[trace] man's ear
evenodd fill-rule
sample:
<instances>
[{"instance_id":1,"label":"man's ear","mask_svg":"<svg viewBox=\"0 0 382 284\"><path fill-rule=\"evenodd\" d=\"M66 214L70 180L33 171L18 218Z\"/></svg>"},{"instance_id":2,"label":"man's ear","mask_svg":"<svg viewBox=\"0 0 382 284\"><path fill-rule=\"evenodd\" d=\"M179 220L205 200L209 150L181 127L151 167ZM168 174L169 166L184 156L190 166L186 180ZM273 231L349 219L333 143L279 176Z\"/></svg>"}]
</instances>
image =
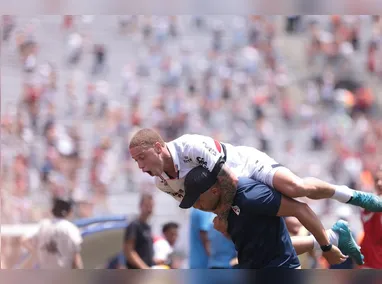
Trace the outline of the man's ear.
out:
<instances>
[{"instance_id":1,"label":"man's ear","mask_svg":"<svg viewBox=\"0 0 382 284\"><path fill-rule=\"evenodd\" d=\"M215 195L218 195L220 192L220 190L216 182L211 188L211 192Z\"/></svg>"},{"instance_id":2,"label":"man's ear","mask_svg":"<svg viewBox=\"0 0 382 284\"><path fill-rule=\"evenodd\" d=\"M155 152L158 154L160 154L162 151L162 147L160 143L159 142L155 142L154 147Z\"/></svg>"}]
</instances>

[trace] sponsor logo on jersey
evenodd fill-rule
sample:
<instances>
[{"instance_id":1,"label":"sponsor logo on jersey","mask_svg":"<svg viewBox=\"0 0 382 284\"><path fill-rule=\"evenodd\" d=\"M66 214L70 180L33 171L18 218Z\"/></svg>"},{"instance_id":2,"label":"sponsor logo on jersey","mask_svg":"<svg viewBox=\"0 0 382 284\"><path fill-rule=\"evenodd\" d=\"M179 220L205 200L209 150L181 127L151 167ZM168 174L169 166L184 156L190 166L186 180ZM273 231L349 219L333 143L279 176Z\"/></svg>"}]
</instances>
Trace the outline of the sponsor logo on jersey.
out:
<instances>
[{"instance_id":1,"label":"sponsor logo on jersey","mask_svg":"<svg viewBox=\"0 0 382 284\"><path fill-rule=\"evenodd\" d=\"M204 141L203 143L205 148L213 155L216 156L217 154L216 150L211 147Z\"/></svg>"},{"instance_id":2,"label":"sponsor logo on jersey","mask_svg":"<svg viewBox=\"0 0 382 284\"><path fill-rule=\"evenodd\" d=\"M173 197L177 197L183 199L184 197L183 191L181 192L177 192L163 191L166 193L172 196Z\"/></svg>"},{"instance_id":3,"label":"sponsor logo on jersey","mask_svg":"<svg viewBox=\"0 0 382 284\"><path fill-rule=\"evenodd\" d=\"M198 161L199 165L200 165L206 168L207 166L207 162L203 159L205 158L197 157L196 160Z\"/></svg>"},{"instance_id":4,"label":"sponsor logo on jersey","mask_svg":"<svg viewBox=\"0 0 382 284\"><path fill-rule=\"evenodd\" d=\"M240 214L240 208L239 207L235 205L236 206L233 206L231 207L235 214L238 215Z\"/></svg>"},{"instance_id":5,"label":"sponsor logo on jersey","mask_svg":"<svg viewBox=\"0 0 382 284\"><path fill-rule=\"evenodd\" d=\"M161 176L159 176L159 177L161 181L161 183L162 183L167 186L168 184L166 180Z\"/></svg>"},{"instance_id":6,"label":"sponsor logo on jersey","mask_svg":"<svg viewBox=\"0 0 382 284\"><path fill-rule=\"evenodd\" d=\"M188 163L192 162L192 159L190 157L186 156L183 157L183 161L184 163Z\"/></svg>"}]
</instances>

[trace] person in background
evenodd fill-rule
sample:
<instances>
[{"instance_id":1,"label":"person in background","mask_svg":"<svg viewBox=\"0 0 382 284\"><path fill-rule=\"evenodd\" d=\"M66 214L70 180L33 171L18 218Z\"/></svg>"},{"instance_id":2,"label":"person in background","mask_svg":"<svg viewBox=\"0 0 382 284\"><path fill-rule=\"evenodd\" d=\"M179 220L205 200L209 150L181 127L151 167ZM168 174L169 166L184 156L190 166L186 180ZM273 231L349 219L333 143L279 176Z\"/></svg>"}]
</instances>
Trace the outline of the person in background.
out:
<instances>
[{"instance_id":1,"label":"person in background","mask_svg":"<svg viewBox=\"0 0 382 284\"><path fill-rule=\"evenodd\" d=\"M361 251L365 257L365 264L360 268L367 269L369 268L374 269L382 269L382 212L371 212L364 210L361 213L361 218L363 225L364 232L364 236L361 245ZM374 175L375 183L375 192L378 196L382 196L382 163Z\"/></svg>"},{"instance_id":2,"label":"person in background","mask_svg":"<svg viewBox=\"0 0 382 284\"><path fill-rule=\"evenodd\" d=\"M125 232L124 243L123 250L124 248L124 255L126 259L126 264L127 268L132 269L149 269L154 263L153 259L154 255L153 242L151 228L148 221L152 214L154 205L154 201L152 196L148 194L142 194L140 202L140 214L138 218L130 223L127 227Z\"/></svg>"},{"instance_id":3,"label":"person in background","mask_svg":"<svg viewBox=\"0 0 382 284\"><path fill-rule=\"evenodd\" d=\"M296 217L285 217L285 222L290 236L292 237L296 237L309 236L310 232L304 227ZM299 260L301 264L301 269L309 269L316 268L317 263L316 256L316 252L314 249L310 251L299 255L298 256Z\"/></svg>"},{"instance_id":4,"label":"person in background","mask_svg":"<svg viewBox=\"0 0 382 284\"><path fill-rule=\"evenodd\" d=\"M232 266L231 261L236 258L236 252L234 243L213 227L213 223L211 223L210 228L208 232L208 238L210 245L210 255L208 259L208 269L230 269Z\"/></svg>"},{"instance_id":5,"label":"person in background","mask_svg":"<svg viewBox=\"0 0 382 284\"><path fill-rule=\"evenodd\" d=\"M190 228L190 242L189 265L190 269L208 269L208 262L210 254L210 243L208 237L208 232L212 223L213 218L214 214L196 209L192 209L191 213Z\"/></svg>"},{"instance_id":6,"label":"person in background","mask_svg":"<svg viewBox=\"0 0 382 284\"><path fill-rule=\"evenodd\" d=\"M170 257L174 250L174 246L178 238L179 231L179 225L174 222L169 222L162 227L162 231L163 235L158 237L154 238L154 261L156 265L170 265L170 261L171 261Z\"/></svg>"},{"instance_id":7,"label":"person in background","mask_svg":"<svg viewBox=\"0 0 382 284\"><path fill-rule=\"evenodd\" d=\"M82 237L78 228L68 220L71 217L73 201L61 198L56 198L53 202L53 206L52 210L53 218L41 221L39 229L32 235L26 236L22 238L22 244L32 256L37 258L37 266L41 269L82 269L83 267L82 259L80 253L81 249Z\"/></svg>"}]
</instances>

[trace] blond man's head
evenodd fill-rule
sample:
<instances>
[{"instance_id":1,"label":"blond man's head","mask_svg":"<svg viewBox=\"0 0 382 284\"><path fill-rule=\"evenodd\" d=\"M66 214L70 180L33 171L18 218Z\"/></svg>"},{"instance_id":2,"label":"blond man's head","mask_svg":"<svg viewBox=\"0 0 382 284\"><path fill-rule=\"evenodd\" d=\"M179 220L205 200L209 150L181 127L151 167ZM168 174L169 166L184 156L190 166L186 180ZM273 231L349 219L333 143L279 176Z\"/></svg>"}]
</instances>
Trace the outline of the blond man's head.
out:
<instances>
[{"instance_id":1,"label":"blond man's head","mask_svg":"<svg viewBox=\"0 0 382 284\"><path fill-rule=\"evenodd\" d=\"M152 176L158 176L162 174L164 165L162 153L166 147L166 145L163 139L158 132L152 129L145 128L138 131L132 138L129 144L129 150L132 157L137 163L139 167L142 171L151 175Z\"/></svg>"},{"instance_id":2,"label":"blond man's head","mask_svg":"<svg viewBox=\"0 0 382 284\"><path fill-rule=\"evenodd\" d=\"M165 143L163 139L160 135L159 133L152 129L148 128L144 128L135 133L130 142L129 147L130 148L136 147L139 146L147 148L152 147L158 142L161 146L165 147Z\"/></svg>"}]
</instances>

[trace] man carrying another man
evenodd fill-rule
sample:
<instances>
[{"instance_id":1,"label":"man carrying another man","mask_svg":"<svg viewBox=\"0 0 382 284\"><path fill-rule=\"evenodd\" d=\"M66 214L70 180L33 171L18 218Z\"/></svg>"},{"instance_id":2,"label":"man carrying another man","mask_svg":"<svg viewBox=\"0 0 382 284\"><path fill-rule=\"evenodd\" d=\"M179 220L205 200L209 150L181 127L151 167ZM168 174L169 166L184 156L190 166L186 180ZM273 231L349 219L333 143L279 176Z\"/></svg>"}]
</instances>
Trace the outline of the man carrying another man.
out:
<instances>
[{"instance_id":1,"label":"man carrying another man","mask_svg":"<svg viewBox=\"0 0 382 284\"><path fill-rule=\"evenodd\" d=\"M323 254L334 263L341 263L347 259L346 254L354 258L358 264L363 264L363 258L358 247L351 234L346 222L340 220L327 232L321 228L321 224L315 220L315 216L309 206L285 196L268 186L249 178L240 178L236 184L237 190L228 218L228 228L227 233L234 243L238 254L239 268L255 269L266 268L285 268L296 269L301 267L297 255L319 247L317 240L323 241L328 233L331 244L326 247L321 247ZM216 178L205 167L200 166L191 170L187 175L184 182L185 186L185 195L180 205L183 208L194 207L201 210L213 212L219 214L220 210L224 210L222 190L217 182ZM316 240L312 236L290 238L283 216L294 216L312 233ZM219 222L219 218L215 218L213 222Z\"/></svg>"}]
</instances>

